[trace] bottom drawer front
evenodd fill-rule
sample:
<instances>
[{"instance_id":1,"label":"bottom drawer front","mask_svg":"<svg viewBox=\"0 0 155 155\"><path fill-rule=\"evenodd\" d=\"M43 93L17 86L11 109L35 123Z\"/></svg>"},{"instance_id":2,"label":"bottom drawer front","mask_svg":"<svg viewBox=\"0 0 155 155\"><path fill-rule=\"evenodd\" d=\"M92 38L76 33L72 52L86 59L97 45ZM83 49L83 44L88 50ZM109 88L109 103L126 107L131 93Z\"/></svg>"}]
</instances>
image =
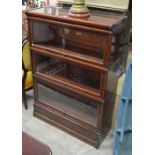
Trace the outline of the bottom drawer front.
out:
<instances>
[{"instance_id":1,"label":"bottom drawer front","mask_svg":"<svg viewBox=\"0 0 155 155\"><path fill-rule=\"evenodd\" d=\"M35 104L34 109L34 116L35 116L51 124L53 124L64 130L78 138L82 139L83 141L87 142L92 145L96 147L98 146L98 142L100 141L100 137L98 133L88 130L88 128L87 127L83 127L76 123L64 118L64 117L57 114L53 111L50 111L45 108L44 107L43 105Z\"/></svg>"}]
</instances>

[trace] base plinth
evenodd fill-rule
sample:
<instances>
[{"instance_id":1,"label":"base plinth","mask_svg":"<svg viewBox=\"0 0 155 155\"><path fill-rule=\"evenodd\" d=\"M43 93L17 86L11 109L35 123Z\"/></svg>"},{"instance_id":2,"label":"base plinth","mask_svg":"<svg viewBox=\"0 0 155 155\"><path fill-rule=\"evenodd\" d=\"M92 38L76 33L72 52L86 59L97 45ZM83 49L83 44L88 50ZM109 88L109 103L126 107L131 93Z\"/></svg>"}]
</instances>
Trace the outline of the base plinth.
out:
<instances>
[{"instance_id":1,"label":"base plinth","mask_svg":"<svg viewBox=\"0 0 155 155\"><path fill-rule=\"evenodd\" d=\"M77 18L88 18L90 16L89 12L83 13L75 13L71 11L70 10L68 14L70 17Z\"/></svg>"}]
</instances>

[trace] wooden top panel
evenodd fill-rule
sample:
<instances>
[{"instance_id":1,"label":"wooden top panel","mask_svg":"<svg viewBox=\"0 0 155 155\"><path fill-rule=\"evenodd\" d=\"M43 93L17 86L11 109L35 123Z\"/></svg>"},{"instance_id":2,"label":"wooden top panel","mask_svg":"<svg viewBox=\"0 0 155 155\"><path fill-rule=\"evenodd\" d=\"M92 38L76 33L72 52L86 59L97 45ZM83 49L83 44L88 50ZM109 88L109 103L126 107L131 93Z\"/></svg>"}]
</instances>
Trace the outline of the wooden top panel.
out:
<instances>
[{"instance_id":1,"label":"wooden top panel","mask_svg":"<svg viewBox=\"0 0 155 155\"><path fill-rule=\"evenodd\" d=\"M47 6L46 7L35 9L27 11L27 15L29 16L38 17L46 19L51 19L57 21L58 21L75 24L91 27L97 28L100 29L104 29L111 30L118 27L124 23L125 23L126 19L126 16L120 13L115 13L104 11L98 11L90 10L90 17L85 19L81 19L69 17L68 14L69 9L67 8Z\"/></svg>"}]
</instances>

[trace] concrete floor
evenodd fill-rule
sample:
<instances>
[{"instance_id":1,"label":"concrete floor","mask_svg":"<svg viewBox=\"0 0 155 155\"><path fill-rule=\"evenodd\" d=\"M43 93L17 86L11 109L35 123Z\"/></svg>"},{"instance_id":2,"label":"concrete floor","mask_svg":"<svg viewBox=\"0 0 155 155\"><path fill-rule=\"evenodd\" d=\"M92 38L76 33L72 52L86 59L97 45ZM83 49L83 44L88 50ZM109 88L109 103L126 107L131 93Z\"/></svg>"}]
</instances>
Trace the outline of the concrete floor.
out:
<instances>
[{"instance_id":1,"label":"concrete floor","mask_svg":"<svg viewBox=\"0 0 155 155\"><path fill-rule=\"evenodd\" d=\"M33 95L32 91L30 91L27 96L28 100L28 110L25 110L23 106L22 111L22 130L24 131L35 138L48 145L51 149L53 153L53 155L112 155L113 147L113 131L110 131L106 138L103 142L99 148L100 149L95 149L95 148L79 140L57 128L50 125L34 117L33 116Z\"/></svg>"}]
</instances>

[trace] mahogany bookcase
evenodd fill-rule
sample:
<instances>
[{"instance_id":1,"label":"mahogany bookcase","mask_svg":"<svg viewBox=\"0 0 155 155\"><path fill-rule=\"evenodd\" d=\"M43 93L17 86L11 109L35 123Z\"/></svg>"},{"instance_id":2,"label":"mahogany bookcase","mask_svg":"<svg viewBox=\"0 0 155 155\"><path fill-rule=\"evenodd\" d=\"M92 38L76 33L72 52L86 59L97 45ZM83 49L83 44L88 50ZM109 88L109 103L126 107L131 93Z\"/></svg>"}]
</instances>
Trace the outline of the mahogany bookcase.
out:
<instances>
[{"instance_id":1,"label":"mahogany bookcase","mask_svg":"<svg viewBox=\"0 0 155 155\"><path fill-rule=\"evenodd\" d=\"M55 7L47 6L42 8L30 10L26 12L28 21L31 54L33 74L34 96L34 116L59 128L97 148L101 143L109 130L111 126L112 116L115 100L118 77L117 72L123 65L122 56L119 50L120 46L118 42L121 33L125 26L127 17L122 12L113 12L94 10L90 10L90 17L85 19L76 19L68 16L68 12L69 8L65 7Z\"/></svg>"}]
</instances>

